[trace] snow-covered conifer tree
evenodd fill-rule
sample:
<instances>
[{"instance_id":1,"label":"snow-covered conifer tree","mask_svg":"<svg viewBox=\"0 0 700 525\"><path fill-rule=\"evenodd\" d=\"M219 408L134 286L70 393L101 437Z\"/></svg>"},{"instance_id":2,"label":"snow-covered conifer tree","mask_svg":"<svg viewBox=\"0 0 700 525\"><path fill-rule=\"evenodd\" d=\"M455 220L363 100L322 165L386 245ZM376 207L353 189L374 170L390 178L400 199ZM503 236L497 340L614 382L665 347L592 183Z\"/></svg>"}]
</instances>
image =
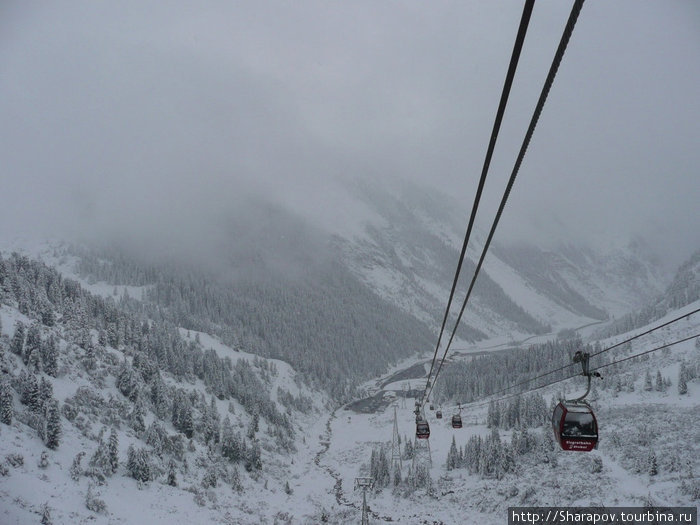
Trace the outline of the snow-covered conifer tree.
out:
<instances>
[{"instance_id":1,"label":"snow-covered conifer tree","mask_svg":"<svg viewBox=\"0 0 700 525\"><path fill-rule=\"evenodd\" d=\"M117 471L119 462L118 459L118 437L114 428L112 428L110 434L108 442L108 452L110 464L111 472L114 473Z\"/></svg>"},{"instance_id":2,"label":"snow-covered conifer tree","mask_svg":"<svg viewBox=\"0 0 700 525\"><path fill-rule=\"evenodd\" d=\"M51 449L57 449L59 445L62 430L61 423L61 417L59 409L58 401L54 399L50 399L47 403L46 416L46 446Z\"/></svg>"},{"instance_id":3,"label":"snow-covered conifer tree","mask_svg":"<svg viewBox=\"0 0 700 525\"><path fill-rule=\"evenodd\" d=\"M0 422L9 425L11 424L14 413L13 406L13 395L9 383L3 380L0 384Z\"/></svg>"},{"instance_id":4,"label":"snow-covered conifer tree","mask_svg":"<svg viewBox=\"0 0 700 525\"><path fill-rule=\"evenodd\" d=\"M167 484L171 486L175 487L177 486L177 482L175 469L175 465L174 461L170 460L168 467L168 473Z\"/></svg>"},{"instance_id":5,"label":"snow-covered conifer tree","mask_svg":"<svg viewBox=\"0 0 700 525\"><path fill-rule=\"evenodd\" d=\"M655 385L656 392L657 391L661 392L665 390L665 385L661 374L660 371L657 371Z\"/></svg>"},{"instance_id":6,"label":"snow-covered conifer tree","mask_svg":"<svg viewBox=\"0 0 700 525\"><path fill-rule=\"evenodd\" d=\"M42 358L44 371L49 375L53 377L56 377L58 369L58 344L55 336L52 333L48 338L44 345L42 347L43 353Z\"/></svg>"},{"instance_id":7,"label":"snow-covered conifer tree","mask_svg":"<svg viewBox=\"0 0 700 525\"><path fill-rule=\"evenodd\" d=\"M144 448L135 449L133 445L130 445L127 454L127 460L126 469L130 476L138 481L145 482L151 480L151 473L150 456L147 450Z\"/></svg>"},{"instance_id":8,"label":"snow-covered conifer tree","mask_svg":"<svg viewBox=\"0 0 700 525\"><path fill-rule=\"evenodd\" d=\"M685 366L682 362L679 370L678 387L678 392L680 395L684 395L688 393L686 378L687 375Z\"/></svg>"},{"instance_id":9,"label":"snow-covered conifer tree","mask_svg":"<svg viewBox=\"0 0 700 525\"><path fill-rule=\"evenodd\" d=\"M456 444L455 437L453 437L447 458L447 470L451 470L455 469L459 467L459 457Z\"/></svg>"},{"instance_id":10,"label":"snow-covered conifer tree","mask_svg":"<svg viewBox=\"0 0 700 525\"><path fill-rule=\"evenodd\" d=\"M23 354L25 342L25 328L24 324L19 320L16 324L14 334L10 344L10 351L15 354L20 356Z\"/></svg>"}]
</instances>

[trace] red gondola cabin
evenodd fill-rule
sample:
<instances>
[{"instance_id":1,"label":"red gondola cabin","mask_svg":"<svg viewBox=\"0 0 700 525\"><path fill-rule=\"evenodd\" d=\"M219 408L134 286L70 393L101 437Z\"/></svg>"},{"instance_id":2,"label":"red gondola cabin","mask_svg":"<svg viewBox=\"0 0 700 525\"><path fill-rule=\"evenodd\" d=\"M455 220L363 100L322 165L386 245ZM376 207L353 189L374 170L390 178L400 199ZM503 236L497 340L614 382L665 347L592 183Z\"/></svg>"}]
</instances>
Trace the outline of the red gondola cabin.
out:
<instances>
[{"instance_id":1,"label":"red gondola cabin","mask_svg":"<svg viewBox=\"0 0 700 525\"><path fill-rule=\"evenodd\" d=\"M430 428L428 423L425 419L421 419L416 421L416 437L419 439L428 439L430 435Z\"/></svg>"},{"instance_id":2,"label":"red gondola cabin","mask_svg":"<svg viewBox=\"0 0 700 525\"><path fill-rule=\"evenodd\" d=\"M461 415L456 414L452 416L452 420L451 422L452 428L458 429L462 428L462 422Z\"/></svg>"},{"instance_id":3,"label":"red gondola cabin","mask_svg":"<svg viewBox=\"0 0 700 525\"><path fill-rule=\"evenodd\" d=\"M563 450L568 451L583 451L587 452L597 447L598 439L598 431L597 422L594 414L589 405L585 403L560 402L555 409L552 418L552 422L555 438L558 442Z\"/></svg>"},{"instance_id":4,"label":"red gondola cabin","mask_svg":"<svg viewBox=\"0 0 700 525\"><path fill-rule=\"evenodd\" d=\"M442 419L443 415L442 417L442 413L439 409L436 413L436 418L438 419Z\"/></svg>"}]
</instances>

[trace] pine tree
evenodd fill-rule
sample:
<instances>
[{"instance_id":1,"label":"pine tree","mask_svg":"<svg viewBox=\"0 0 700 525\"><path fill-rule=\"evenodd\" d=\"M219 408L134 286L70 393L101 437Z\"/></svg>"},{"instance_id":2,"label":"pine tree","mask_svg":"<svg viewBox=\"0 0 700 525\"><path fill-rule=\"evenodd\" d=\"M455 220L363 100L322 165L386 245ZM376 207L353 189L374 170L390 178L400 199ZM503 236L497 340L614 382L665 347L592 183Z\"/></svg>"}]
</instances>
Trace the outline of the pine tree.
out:
<instances>
[{"instance_id":1,"label":"pine tree","mask_svg":"<svg viewBox=\"0 0 700 525\"><path fill-rule=\"evenodd\" d=\"M51 327L55 326L55 312L51 307L47 307L41 314L42 323L47 327Z\"/></svg>"},{"instance_id":2,"label":"pine tree","mask_svg":"<svg viewBox=\"0 0 700 525\"><path fill-rule=\"evenodd\" d=\"M131 401L135 402L138 396L139 390L139 381L136 374L133 369L128 363L124 362L121 366L117 376L116 385L120 392Z\"/></svg>"},{"instance_id":3,"label":"pine tree","mask_svg":"<svg viewBox=\"0 0 700 525\"><path fill-rule=\"evenodd\" d=\"M14 334L10 344L10 348L11 352L17 355L22 355L24 350L25 340L25 328L24 324L20 320L16 324Z\"/></svg>"},{"instance_id":4,"label":"pine tree","mask_svg":"<svg viewBox=\"0 0 700 525\"><path fill-rule=\"evenodd\" d=\"M373 448L371 452L370 463L370 476L376 485L378 478L378 470L377 451Z\"/></svg>"},{"instance_id":5,"label":"pine tree","mask_svg":"<svg viewBox=\"0 0 700 525\"><path fill-rule=\"evenodd\" d=\"M248 439L253 440L255 437L257 431L256 428L255 415L254 415L249 424L247 433L246 435Z\"/></svg>"},{"instance_id":6,"label":"pine tree","mask_svg":"<svg viewBox=\"0 0 700 525\"><path fill-rule=\"evenodd\" d=\"M98 443L97 449L95 451L89 462L89 466L96 472L105 477L111 476L112 472L108 443L105 442L101 437Z\"/></svg>"},{"instance_id":7,"label":"pine tree","mask_svg":"<svg viewBox=\"0 0 700 525\"><path fill-rule=\"evenodd\" d=\"M130 415L130 426L138 433L142 433L145 429L145 423L141 403L137 401L134 405L134 407Z\"/></svg>"},{"instance_id":8,"label":"pine tree","mask_svg":"<svg viewBox=\"0 0 700 525\"><path fill-rule=\"evenodd\" d=\"M29 364L29 359L32 354L36 353L34 360L38 359L42 344L40 329L38 324L34 323L30 327L27 332L26 341L23 354L23 360L25 364Z\"/></svg>"},{"instance_id":9,"label":"pine tree","mask_svg":"<svg viewBox=\"0 0 700 525\"><path fill-rule=\"evenodd\" d=\"M57 449L59 445L62 430L58 400L52 399L47 402L46 431L46 446L51 449Z\"/></svg>"},{"instance_id":10,"label":"pine tree","mask_svg":"<svg viewBox=\"0 0 700 525\"><path fill-rule=\"evenodd\" d=\"M391 481L389 463L388 459L386 455L385 449L382 445L378 457L378 482L380 487L384 487L388 486Z\"/></svg>"},{"instance_id":11,"label":"pine tree","mask_svg":"<svg viewBox=\"0 0 700 525\"><path fill-rule=\"evenodd\" d=\"M174 461L170 460L168 468L168 473L167 484L176 488L177 484L175 468L175 464Z\"/></svg>"},{"instance_id":12,"label":"pine tree","mask_svg":"<svg viewBox=\"0 0 700 525\"><path fill-rule=\"evenodd\" d=\"M456 443L454 435L453 437L449 452L447 458L447 470L452 470L458 467L458 455Z\"/></svg>"},{"instance_id":13,"label":"pine tree","mask_svg":"<svg viewBox=\"0 0 700 525\"><path fill-rule=\"evenodd\" d=\"M233 462L239 461L241 457L240 444L240 435L235 435L229 419L227 416L224 420L222 427L221 450L222 455L230 461Z\"/></svg>"},{"instance_id":14,"label":"pine tree","mask_svg":"<svg viewBox=\"0 0 700 525\"><path fill-rule=\"evenodd\" d=\"M114 428L112 428L110 434L108 442L108 452L111 471L113 473L117 472L118 466L118 447L119 449L118 441L118 437Z\"/></svg>"},{"instance_id":15,"label":"pine tree","mask_svg":"<svg viewBox=\"0 0 700 525\"><path fill-rule=\"evenodd\" d=\"M501 418L500 414L499 405L497 402L493 401L489 403L487 417L487 425L489 428L498 427L500 423Z\"/></svg>"},{"instance_id":16,"label":"pine tree","mask_svg":"<svg viewBox=\"0 0 700 525\"><path fill-rule=\"evenodd\" d=\"M29 370L37 373L42 371L42 362L40 353L40 349L36 347L27 347L26 352L26 363Z\"/></svg>"},{"instance_id":17,"label":"pine tree","mask_svg":"<svg viewBox=\"0 0 700 525\"><path fill-rule=\"evenodd\" d=\"M96 357L94 345L90 339L84 344L85 354L82 360L82 363L85 369L89 371L93 370L96 366ZM90 337L89 333L87 337Z\"/></svg>"},{"instance_id":18,"label":"pine tree","mask_svg":"<svg viewBox=\"0 0 700 525\"><path fill-rule=\"evenodd\" d=\"M250 472L255 470L256 471L262 470L261 454L260 447L256 439L253 443L248 452L245 466L246 470Z\"/></svg>"},{"instance_id":19,"label":"pine tree","mask_svg":"<svg viewBox=\"0 0 700 525\"><path fill-rule=\"evenodd\" d=\"M139 481L145 482L151 480L151 473L150 456L147 450L143 448L136 449L130 444L127 454L127 471L131 477Z\"/></svg>"},{"instance_id":20,"label":"pine tree","mask_svg":"<svg viewBox=\"0 0 700 525\"><path fill-rule=\"evenodd\" d=\"M678 387L678 391L679 395L684 395L688 393L688 389L686 379L687 375L685 365L686 364L682 363L679 370Z\"/></svg>"},{"instance_id":21,"label":"pine tree","mask_svg":"<svg viewBox=\"0 0 700 525\"><path fill-rule=\"evenodd\" d=\"M646 371L645 379L645 383L644 390L647 391L653 391L652 380L649 370Z\"/></svg>"},{"instance_id":22,"label":"pine tree","mask_svg":"<svg viewBox=\"0 0 700 525\"><path fill-rule=\"evenodd\" d=\"M243 488L240 477L240 474L238 468L234 467L231 474L231 486L234 491L239 493L242 492Z\"/></svg>"},{"instance_id":23,"label":"pine tree","mask_svg":"<svg viewBox=\"0 0 700 525\"><path fill-rule=\"evenodd\" d=\"M82 473L81 461L86 452L82 451L75 456L70 468L70 475L72 480L78 482Z\"/></svg>"},{"instance_id":24,"label":"pine tree","mask_svg":"<svg viewBox=\"0 0 700 525\"><path fill-rule=\"evenodd\" d=\"M657 391L661 392L665 390L665 385L662 377L660 371L657 371L655 386L656 391Z\"/></svg>"},{"instance_id":25,"label":"pine tree","mask_svg":"<svg viewBox=\"0 0 700 525\"><path fill-rule=\"evenodd\" d=\"M615 397L622 391L622 382L621 378L618 374L615 379L614 388L613 390Z\"/></svg>"},{"instance_id":26,"label":"pine tree","mask_svg":"<svg viewBox=\"0 0 700 525\"><path fill-rule=\"evenodd\" d=\"M14 413L13 406L13 398L12 391L8 382L4 381L0 383L0 422L9 425L11 424Z\"/></svg>"},{"instance_id":27,"label":"pine tree","mask_svg":"<svg viewBox=\"0 0 700 525\"><path fill-rule=\"evenodd\" d=\"M58 344L55 336L51 334L43 346L43 353L42 357L43 363L43 368L46 373L52 377L56 377L58 369Z\"/></svg>"},{"instance_id":28,"label":"pine tree","mask_svg":"<svg viewBox=\"0 0 700 525\"><path fill-rule=\"evenodd\" d=\"M24 377L20 399L20 401L34 411L39 411L41 408L41 403L39 385L35 374L32 373Z\"/></svg>"},{"instance_id":29,"label":"pine tree","mask_svg":"<svg viewBox=\"0 0 700 525\"><path fill-rule=\"evenodd\" d=\"M204 439L206 444L219 442L219 417L214 398L212 395L210 406L207 409L206 405L203 409L202 420L202 430Z\"/></svg>"},{"instance_id":30,"label":"pine tree","mask_svg":"<svg viewBox=\"0 0 700 525\"><path fill-rule=\"evenodd\" d=\"M39 394L40 400L42 405L45 406L48 401L53 398L53 388L52 383L47 380L42 376L39 385Z\"/></svg>"},{"instance_id":31,"label":"pine tree","mask_svg":"<svg viewBox=\"0 0 700 525\"><path fill-rule=\"evenodd\" d=\"M658 467L656 455L654 451L651 451L649 455L648 462L648 471L650 476L656 476L658 473Z\"/></svg>"}]
</instances>

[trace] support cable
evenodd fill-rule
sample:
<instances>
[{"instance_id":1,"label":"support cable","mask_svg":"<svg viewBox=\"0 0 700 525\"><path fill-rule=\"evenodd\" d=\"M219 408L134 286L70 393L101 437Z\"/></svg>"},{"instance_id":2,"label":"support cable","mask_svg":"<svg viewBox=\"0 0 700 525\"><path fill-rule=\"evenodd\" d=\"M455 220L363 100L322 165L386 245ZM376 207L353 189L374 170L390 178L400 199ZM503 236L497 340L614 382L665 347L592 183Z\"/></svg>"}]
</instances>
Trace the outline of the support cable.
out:
<instances>
[{"instance_id":1,"label":"support cable","mask_svg":"<svg viewBox=\"0 0 700 525\"><path fill-rule=\"evenodd\" d=\"M527 0L524 7L508 69L491 135L472 209L468 225L447 304L428 376L429 381L433 371L442 337L451 306L474 223L481 197L502 121L524 41L534 5L534 0Z\"/></svg>"},{"instance_id":2,"label":"support cable","mask_svg":"<svg viewBox=\"0 0 700 525\"><path fill-rule=\"evenodd\" d=\"M653 328L642 333L636 335L621 342L604 349L590 355L590 357L593 357L623 345L645 335L647 335L659 329L670 325L683 319L683 318L687 318L699 312L700 312L700 308L699 308L692 311Z\"/></svg>"},{"instance_id":3,"label":"support cable","mask_svg":"<svg viewBox=\"0 0 700 525\"><path fill-rule=\"evenodd\" d=\"M435 382L441 370L445 358L455 336L475 283L506 204L511 191L540 116L545 103L563 57L583 4L585 0L576 0L573 6L548 74L543 87L529 126L502 199L478 263L458 317L431 386L427 396L424 396L424 400L429 397Z\"/></svg>"},{"instance_id":4,"label":"support cable","mask_svg":"<svg viewBox=\"0 0 700 525\"><path fill-rule=\"evenodd\" d=\"M496 399L482 402L475 404L469 403L460 405L465 409L465 405L471 408L476 408L487 405L493 402L498 402L509 399L542 389L575 377L581 376L581 374L577 373L533 388ZM697 334L655 347L649 350L608 363L599 366L591 369L592 372L642 356L691 340L695 338L700 337L700 333L695 333Z\"/></svg>"},{"instance_id":5,"label":"support cable","mask_svg":"<svg viewBox=\"0 0 700 525\"><path fill-rule=\"evenodd\" d=\"M591 358L612 350L639 338L654 332L695 314L700 312L700 308L699 308L648 330L639 334L637 334L611 346L605 348L597 352L590 354ZM488 396L495 396L517 387L530 383L542 378L556 373L575 365L575 363L568 363L568 364L553 370L546 372L534 377L527 379L515 384L507 386L502 389L492 393Z\"/></svg>"}]
</instances>

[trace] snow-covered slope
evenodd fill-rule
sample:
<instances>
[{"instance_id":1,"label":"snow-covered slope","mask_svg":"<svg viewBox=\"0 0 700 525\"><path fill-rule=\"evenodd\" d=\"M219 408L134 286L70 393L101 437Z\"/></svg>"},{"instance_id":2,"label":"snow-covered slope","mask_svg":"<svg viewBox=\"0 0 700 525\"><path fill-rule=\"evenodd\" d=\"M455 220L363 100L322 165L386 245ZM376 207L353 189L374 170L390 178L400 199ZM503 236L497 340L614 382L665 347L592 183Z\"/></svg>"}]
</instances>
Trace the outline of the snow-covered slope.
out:
<instances>
[{"instance_id":1,"label":"snow-covered slope","mask_svg":"<svg viewBox=\"0 0 700 525\"><path fill-rule=\"evenodd\" d=\"M130 314L117 308L111 293L105 301L79 289L43 265L24 258L0 260L0 501L0 524L37 523L48 513L52 523L171 523L176 521L254 524L284 520L285 512L314 521L324 507L332 508L332 496L301 500L299 505L288 505L295 488L308 489L306 482L311 476L329 477L312 463L319 443L310 438L323 430L328 397L307 387L290 365L232 349L209 334L185 330L170 334L174 360L188 354L195 358L193 371L176 373L147 349L162 346L155 340L166 335L159 321L139 329L151 334L137 347L128 342L111 342L115 334L109 327L103 334L94 313L106 309L126 320ZM184 391L193 422L190 439L175 420ZM105 471L96 452L115 436L115 469ZM237 443L244 447L227 461L224 446L229 421ZM229 373L250 390L233 385L215 395L217 375ZM128 458L146 453L144 481L133 479L136 468ZM96 310L86 316L67 306L73 293L77 305L92 304ZM58 434L46 411L54 401L59 409ZM31 397L33 377L41 383L39 398ZM47 354L50 344L57 350L55 367L51 365ZM36 307L53 308L53 316L39 316ZM17 339L18 327L22 325L27 338ZM43 285L51 289L42 304ZM216 429L211 439L205 438L208 428ZM58 435L58 446L51 445L51 435Z\"/></svg>"},{"instance_id":2,"label":"snow-covered slope","mask_svg":"<svg viewBox=\"0 0 700 525\"><path fill-rule=\"evenodd\" d=\"M502 244L496 239L482 270L464 321L463 338L507 336L517 338L532 334L577 327L634 310L662 290L666 279L652 253L638 240L612 247L602 252L583 246L561 245L546 250L528 243ZM366 182L358 183L351 190L365 206L370 206L382 220L366 221L364 235L338 237L338 241L352 270L379 294L432 326L439 325L452 282L466 225L466 213L449 197L429 188L406 185L390 190ZM477 229L467 252L468 258L462 273L470 278L482 246L483 234ZM457 297L462 298L469 280L463 276Z\"/></svg>"},{"instance_id":3,"label":"snow-covered slope","mask_svg":"<svg viewBox=\"0 0 700 525\"><path fill-rule=\"evenodd\" d=\"M697 473L700 466L700 375L687 383L687 393L679 394L680 367L697 369L700 365L700 337L604 371L603 386L597 385L590 397L598 419L600 438L598 449L590 453L567 453L552 444L550 424L520 429L497 430L503 447L520 447L520 454L510 449L512 469L500 476L482 476L465 466L447 469L446 462L452 442L466 454L467 443L476 436L489 437L495 431L487 426L487 406L473 407L467 405L461 410L465 428L453 429L450 424L453 407L442 407L443 419L435 419L435 412L425 410L431 426L430 453L432 460L429 485L413 486L408 482L371 492L368 502L376 518L389 517L401 523L417 524L424 523L504 523L510 506L696 506L700 496L700 478ZM385 384L386 375L375 384L384 384L387 391L393 388L399 398L374 412L338 411L330 426L330 445L324 460L344 488L350 487L357 476L371 476L370 457L383 447L386 457L391 458L394 410L403 452L401 468L404 477L420 463L405 455L406 442L416 443L412 400L401 400L403 381ZM637 354L654 347L700 333L700 316L696 315L634 342L616 357ZM699 302L673 312L649 326L599 342L603 348L698 308ZM540 391L547 402L561 394L578 395L582 390L581 382L569 381ZM663 387L647 387L647 372L653 379L658 374L663 380ZM344 497L351 503L359 504L362 496L345 492ZM414 378L412 388L425 384ZM408 371L413 363L408 362L403 364Z\"/></svg>"},{"instance_id":4,"label":"snow-covered slope","mask_svg":"<svg viewBox=\"0 0 700 525\"><path fill-rule=\"evenodd\" d=\"M0 523L37 523L47 508L54 523L142 523L171 523L175 518L196 523L353 523L358 520L361 494L352 490L355 477L372 475L371 450L390 451L395 403L398 428L404 448L415 430L410 399L401 402L406 382L414 389L424 385L425 360L407 359L366 385L367 394L383 400L360 413L331 407L327 396L306 386L292 366L282 361L263 358L224 344L218 336L152 321L144 325L125 321L138 310L138 289L124 289L103 283L85 281L73 272L71 282L28 258L12 261L12 278L0 264L0 350L0 417L10 388L11 424L0 423ZM439 421L429 414L432 429L430 485L415 483L412 458L405 458L398 488L378 489L368 494L374 520L407 523L502 523L508 505L593 505L694 504L700 496L698 426L700 412L699 353L694 339L604 372L605 380L592 393L602 435L599 450L587 455L569 455L550 447L548 424L526 430L529 438L511 428L498 430L502 451L510 450L513 463L503 475L483 477L462 466L447 471L444 464L453 439L464 452L472 435L492 439L493 430L486 427L487 407L463 409L464 428L459 431L448 426L452 408L444 408L447 417ZM59 447L47 448L46 405L37 410L24 392L30 373L51 385L50 398L59 402L61 430ZM259 447L261 469L245 455L235 462L222 458L222 444L205 437L216 413L224 440L223 419L227 418L248 448ZM700 332L700 318L692 316L620 349L615 358L633 354ZM29 351L17 354L11 349L18 322L38 333L42 349L53 336L59 352L56 371L51 371ZM503 287L543 309L552 305L500 258L493 273L503 276ZM174 404L184 391L191 403L194 426L189 440L169 408L164 414L157 393L163 387ZM113 432L118 442L116 472L100 477L97 451ZM160 361L158 339L168 336L172 350L192 356L192 372L180 372L167 357ZM128 461L130 445L146 451L150 468L147 482L133 479L135 467ZM251 389L218 390L217 372L234 371ZM42 257L68 272L70 261L44 247ZM684 315L700 306L699 301L671 311L654 325ZM660 389L647 390L647 372L662 379ZM562 384L543 390L546 400L559 394ZM682 366L687 379L687 393L678 393ZM605 347L626 338L624 334L599 342ZM581 384L563 384L569 394L580 391ZM471 350L489 350L492 340ZM255 412L259 412L259 430L254 431ZM154 381L154 363L163 382ZM571 323L587 320L572 314ZM653 454L656 473L650 474ZM53 304L54 316L45 315ZM172 471L176 486L169 485Z\"/></svg>"}]
</instances>

